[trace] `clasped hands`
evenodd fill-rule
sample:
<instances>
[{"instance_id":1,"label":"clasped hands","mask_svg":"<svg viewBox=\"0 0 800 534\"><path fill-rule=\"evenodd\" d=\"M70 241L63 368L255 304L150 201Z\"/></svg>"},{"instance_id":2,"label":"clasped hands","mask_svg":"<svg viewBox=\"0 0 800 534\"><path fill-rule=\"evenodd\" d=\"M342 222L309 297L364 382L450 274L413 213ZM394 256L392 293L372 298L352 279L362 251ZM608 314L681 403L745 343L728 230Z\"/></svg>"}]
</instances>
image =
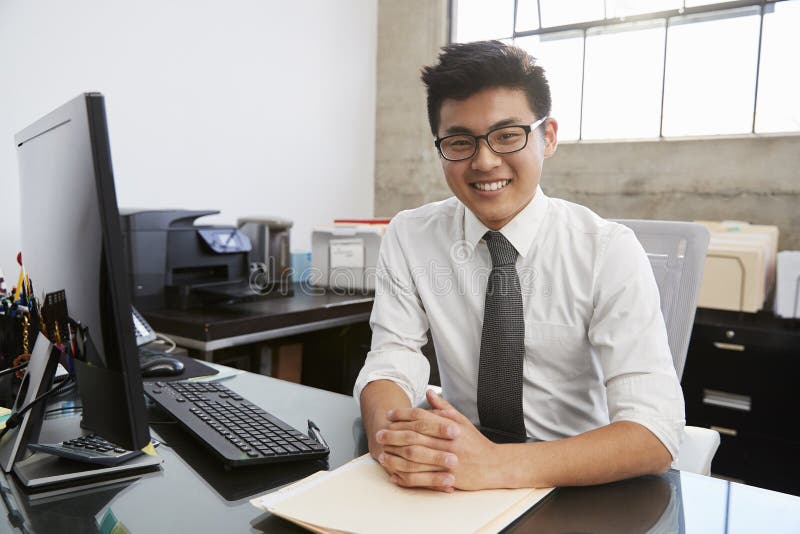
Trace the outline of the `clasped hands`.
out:
<instances>
[{"instance_id":1,"label":"clasped hands","mask_svg":"<svg viewBox=\"0 0 800 534\"><path fill-rule=\"evenodd\" d=\"M390 410L387 414L389 426L377 432L374 438L378 446L373 448L376 458L390 475L392 482L404 487L417 487L452 493L455 489L472 490L494 487L500 462L498 446L481 434L470 421L445 400L429 390L426 395L432 409L410 408Z\"/></svg>"}]
</instances>

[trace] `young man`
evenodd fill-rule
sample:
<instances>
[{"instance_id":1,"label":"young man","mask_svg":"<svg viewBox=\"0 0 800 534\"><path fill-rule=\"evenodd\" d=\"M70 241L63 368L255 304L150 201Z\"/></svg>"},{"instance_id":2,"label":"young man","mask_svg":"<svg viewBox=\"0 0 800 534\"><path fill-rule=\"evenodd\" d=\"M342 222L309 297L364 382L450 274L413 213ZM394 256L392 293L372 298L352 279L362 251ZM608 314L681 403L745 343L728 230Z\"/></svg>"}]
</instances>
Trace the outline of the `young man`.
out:
<instances>
[{"instance_id":1,"label":"young man","mask_svg":"<svg viewBox=\"0 0 800 534\"><path fill-rule=\"evenodd\" d=\"M447 183L456 197L397 214L383 239L378 266L380 281L371 318L372 348L355 385L371 452L398 485L441 490L557 486L601 483L666 470L677 454L684 424L683 397L671 358L656 285L648 259L633 233L624 226L605 221L584 207L545 196L539 186L543 162L556 152L558 124L550 114L550 90L543 71L525 51L494 41L446 46L437 65L425 68L422 77L428 89L428 114ZM426 393L431 410L411 408L425 399L430 367L421 350L431 329L445 398Z\"/></svg>"}]
</instances>

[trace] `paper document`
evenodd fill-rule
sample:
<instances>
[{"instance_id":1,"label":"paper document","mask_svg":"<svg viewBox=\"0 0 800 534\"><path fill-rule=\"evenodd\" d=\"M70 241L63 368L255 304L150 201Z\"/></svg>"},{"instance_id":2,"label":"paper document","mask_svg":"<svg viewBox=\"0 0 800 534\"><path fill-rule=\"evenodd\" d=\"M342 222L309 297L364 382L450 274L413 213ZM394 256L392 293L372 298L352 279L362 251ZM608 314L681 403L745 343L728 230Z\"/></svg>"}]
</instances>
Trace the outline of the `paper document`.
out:
<instances>
[{"instance_id":1,"label":"paper document","mask_svg":"<svg viewBox=\"0 0 800 534\"><path fill-rule=\"evenodd\" d=\"M783 318L800 318L800 251L783 251L778 254L777 269L777 281L775 294L774 309L776 315Z\"/></svg>"},{"instance_id":2,"label":"paper document","mask_svg":"<svg viewBox=\"0 0 800 534\"><path fill-rule=\"evenodd\" d=\"M350 268L364 269L364 239L353 238L355 239L332 239L329 241L330 253L330 259L329 261L331 269Z\"/></svg>"},{"instance_id":3,"label":"paper document","mask_svg":"<svg viewBox=\"0 0 800 534\"><path fill-rule=\"evenodd\" d=\"M392 483L383 468L367 454L333 471L322 471L275 492L250 500L253 505L316 532L383 534L417 532L455 533L496 532L509 524L548 494L554 488L536 489L457 491L449 494L430 490L402 488Z\"/></svg>"}]
</instances>

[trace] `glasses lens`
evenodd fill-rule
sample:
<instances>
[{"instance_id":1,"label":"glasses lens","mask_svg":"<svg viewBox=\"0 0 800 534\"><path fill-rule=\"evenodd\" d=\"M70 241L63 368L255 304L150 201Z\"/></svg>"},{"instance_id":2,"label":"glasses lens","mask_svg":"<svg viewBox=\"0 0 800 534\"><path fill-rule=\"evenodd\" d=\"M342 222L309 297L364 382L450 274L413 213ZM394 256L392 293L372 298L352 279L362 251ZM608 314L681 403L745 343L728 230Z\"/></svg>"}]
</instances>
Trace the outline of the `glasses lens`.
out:
<instances>
[{"instance_id":1,"label":"glasses lens","mask_svg":"<svg viewBox=\"0 0 800 534\"><path fill-rule=\"evenodd\" d=\"M502 128L494 131L489 135L488 140L489 144L493 150L499 153L507 153L520 150L525 146L527 139L527 133L522 127L512 126L513 127Z\"/></svg>"},{"instance_id":2,"label":"glasses lens","mask_svg":"<svg viewBox=\"0 0 800 534\"><path fill-rule=\"evenodd\" d=\"M466 135L457 135L447 137L441 140L440 145L440 150L445 158L453 160L465 159L471 157L475 151L476 140L472 136Z\"/></svg>"}]
</instances>

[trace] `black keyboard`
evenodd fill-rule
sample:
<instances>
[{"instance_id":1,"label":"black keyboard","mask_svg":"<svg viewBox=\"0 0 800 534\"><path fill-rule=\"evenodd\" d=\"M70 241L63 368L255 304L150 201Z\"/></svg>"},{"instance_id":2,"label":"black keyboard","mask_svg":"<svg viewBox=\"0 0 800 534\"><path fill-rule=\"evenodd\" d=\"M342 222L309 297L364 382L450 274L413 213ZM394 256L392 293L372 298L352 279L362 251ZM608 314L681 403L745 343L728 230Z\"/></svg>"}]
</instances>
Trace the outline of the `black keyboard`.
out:
<instances>
[{"instance_id":1,"label":"black keyboard","mask_svg":"<svg viewBox=\"0 0 800 534\"><path fill-rule=\"evenodd\" d=\"M144 384L145 393L201 441L228 466L238 466L324 458L330 453L328 448L255 405L225 386L211 382L153 382Z\"/></svg>"},{"instance_id":2,"label":"black keyboard","mask_svg":"<svg viewBox=\"0 0 800 534\"><path fill-rule=\"evenodd\" d=\"M132 451L121 448L96 435L86 435L59 443L45 444L29 444L30 449L82 462L107 466L114 466L144 453L140 451Z\"/></svg>"}]
</instances>

